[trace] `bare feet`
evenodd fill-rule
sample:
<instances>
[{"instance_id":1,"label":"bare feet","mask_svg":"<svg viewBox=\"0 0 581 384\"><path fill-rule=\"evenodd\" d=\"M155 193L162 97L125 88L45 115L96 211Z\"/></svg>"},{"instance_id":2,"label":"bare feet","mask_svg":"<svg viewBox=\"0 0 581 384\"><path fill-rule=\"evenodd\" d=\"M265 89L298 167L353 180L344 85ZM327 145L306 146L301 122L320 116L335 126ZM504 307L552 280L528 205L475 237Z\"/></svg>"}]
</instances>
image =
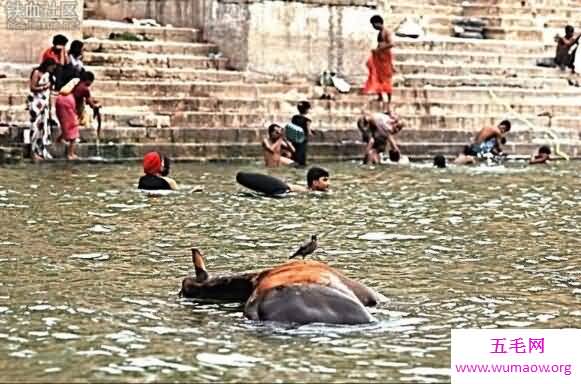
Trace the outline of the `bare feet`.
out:
<instances>
[{"instance_id":1,"label":"bare feet","mask_svg":"<svg viewBox=\"0 0 581 384\"><path fill-rule=\"evenodd\" d=\"M79 159L77 155L69 155L68 157L67 155L67 160L77 160Z\"/></svg>"},{"instance_id":2,"label":"bare feet","mask_svg":"<svg viewBox=\"0 0 581 384\"><path fill-rule=\"evenodd\" d=\"M33 154L32 159L32 160L36 162L37 161L43 161L44 159L43 157L37 154Z\"/></svg>"}]
</instances>

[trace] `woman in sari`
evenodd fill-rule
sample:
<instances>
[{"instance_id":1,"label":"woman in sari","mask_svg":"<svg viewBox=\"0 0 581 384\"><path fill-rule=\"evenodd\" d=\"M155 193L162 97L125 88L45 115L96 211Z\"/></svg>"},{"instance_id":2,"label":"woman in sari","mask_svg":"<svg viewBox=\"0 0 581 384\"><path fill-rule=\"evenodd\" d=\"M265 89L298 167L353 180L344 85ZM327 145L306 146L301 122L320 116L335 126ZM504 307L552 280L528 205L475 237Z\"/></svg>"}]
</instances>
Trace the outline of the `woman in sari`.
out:
<instances>
[{"instance_id":1,"label":"woman in sari","mask_svg":"<svg viewBox=\"0 0 581 384\"><path fill-rule=\"evenodd\" d=\"M383 103L387 102L386 113L390 112L391 97L392 91L392 78L396 70L393 65L394 57L392 50L393 46L393 40L390 32L384 26L384 22L381 16L375 15L370 20L373 28L379 31L378 38L378 47L370 52L371 54L367 61L368 77L363 89L363 93L368 94L379 94L379 101Z\"/></svg>"},{"instance_id":2,"label":"woman in sari","mask_svg":"<svg viewBox=\"0 0 581 384\"><path fill-rule=\"evenodd\" d=\"M76 144L79 140L80 136L80 126L83 125L90 128L90 123L86 117L90 112L85 108L88 106L94 110L101 106L91 97L90 88L95 78L93 72L82 72L79 79L73 79L62 88L55 104L56 112L61 128L61 134L58 141L64 141L68 144L67 149L67 160L78 160L76 153Z\"/></svg>"},{"instance_id":3,"label":"woman in sari","mask_svg":"<svg viewBox=\"0 0 581 384\"><path fill-rule=\"evenodd\" d=\"M47 149L47 147L50 143L51 130L49 125L50 111L50 93L52 85L52 74L56 68L56 63L53 59L49 58L40 63L42 64L33 70L30 77L30 93L28 97L28 108L30 115L31 133L30 131L31 156L33 160L42 160L52 158Z\"/></svg>"}]
</instances>

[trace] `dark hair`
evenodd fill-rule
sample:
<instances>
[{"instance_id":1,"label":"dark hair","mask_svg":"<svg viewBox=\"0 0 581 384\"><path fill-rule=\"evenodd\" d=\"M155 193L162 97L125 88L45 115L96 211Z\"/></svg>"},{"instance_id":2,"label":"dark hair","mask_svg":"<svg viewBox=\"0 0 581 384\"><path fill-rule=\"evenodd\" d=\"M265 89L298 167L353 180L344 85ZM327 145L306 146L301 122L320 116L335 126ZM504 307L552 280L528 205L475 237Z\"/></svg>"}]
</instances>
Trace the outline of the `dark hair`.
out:
<instances>
[{"instance_id":1,"label":"dark hair","mask_svg":"<svg viewBox=\"0 0 581 384\"><path fill-rule=\"evenodd\" d=\"M94 82L95 78L94 74L93 73L89 71L85 71L80 74L80 81L82 82L87 81Z\"/></svg>"},{"instance_id":2,"label":"dark hair","mask_svg":"<svg viewBox=\"0 0 581 384\"><path fill-rule=\"evenodd\" d=\"M389 158L391 162L399 162L401 156L399 151L391 150L389 150Z\"/></svg>"},{"instance_id":3,"label":"dark hair","mask_svg":"<svg viewBox=\"0 0 581 384\"><path fill-rule=\"evenodd\" d=\"M551 153L551 149L547 146L541 146L538 151L539 154L545 154L550 155Z\"/></svg>"},{"instance_id":4,"label":"dark hair","mask_svg":"<svg viewBox=\"0 0 581 384\"><path fill-rule=\"evenodd\" d=\"M162 156L164 166L161 172L161 176L168 176L170 172L171 161L169 157L165 156L166 155L161 156L161 153L160 156L161 158Z\"/></svg>"},{"instance_id":5,"label":"dark hair","mask_svg":"<svg viewBox=\"0 0 581 384\"><path fill-rule=\"evenodd\" d=\"M470 145L467 145L463 147L463 155L468 156L472 156L473 154L472 150Z\"/></svg>"},{"instance_id":6,"label":"dark hair","mask_svg":"<svg viewBox=\"0 0 581 384\"><path fill-rule=\"evenodd\" d=\"M504 120L498 125L501 126L505 126L507 131L510 131L511 127L511 122L508 120Z\"/></svg>"},{"instance_id":7,"label":"dark hair","mask_svg":"<svg viewBox=\"0 0 581 384\"><path fill-rule=\"evenodd\" d=\"M268 127L268 131L269 135L273 133L276 128L282 128L277 124L272 124Z\"/></svg>"},{"instance_id":8,"label":"dark hair","mask_svg":"<svg viewBox=\"0 0 581 384\"><path fill-rule=\"evenodd\" d=\"M298 103L297 108L300 114L306 114L311 108L311 104L307 101L302 101Z\"/></svg>"},{"instance_id":9,"label":"dark hair","mask_svg":"<svg viewBox=\"0 0 581 384\"><path fill-rule=\"evenodd\" d=\"M84 44L82 41L78 40L74 40L71 44L69 50L69 55L70 53L73 57L77 58L82 55L82 51Z\"/></svg>"},{"instance_id":10,"label":"dark hair","mask_svg":"<svg viewBox=\"0 0 581 384\"><path fill-rule=\"evenodd\" d=\"M54 59L50 58L49 58L45 60L37 67L38 70L42 72L46 72L48 69L48 67L56 65L56 61Z\"/></svg>"},{"instance_id":11,"label":"dark hair","mask_svg":"<svg viewBox=\"0 0 581 384\"><path fill-rule=\"evenodd\" d=\"M378 15L375 15L371 17L370 22L372 24L383 24L384 22L383 18L382 17Z\"/></svg>"},{"instance_id":12,"label":"dark hair","mask_svg":"<svg viewBox=\"0 0 581 384\"><path fill-rule=\"evenodd\" d=\"M68 38L63 35L59 34L53 37L53 42L52 40L53 46L60 45L66 45L68 42Z\"/></svg>"},{"instance_id":13,"label":"dark hair","mask_svg":"<svg viewBox=\"0 0 581 384\"><path fill-rule=\"evenodd\" d=\"M434 158L433 162L434 166L438 167L439 168L446 168L446 158L442 155L436 155Z\"/></svg>"},{"instance_id":14,"label":"dark hair","mask_svg":"<svg viewBox=\"0 0 581 384\"><path fill-rule=\"evenodd\" d=\"M330 176L329 172L325 169L317 166L313 166L308 170L307 175L307 183L308 187L312 186L313 182L323 177L328 177Z\"/></svg>"},{"instance_id":15,"label":"dark hair","mask_svg":"<svg viewBox=\"0 0 581 384\"><path fill-rule=\"evenodd\" d=\"M573 34L574 32L574 27L571 25L567 25L565 28L565 33L568 34Z\"/></svg>"}]
</instances>

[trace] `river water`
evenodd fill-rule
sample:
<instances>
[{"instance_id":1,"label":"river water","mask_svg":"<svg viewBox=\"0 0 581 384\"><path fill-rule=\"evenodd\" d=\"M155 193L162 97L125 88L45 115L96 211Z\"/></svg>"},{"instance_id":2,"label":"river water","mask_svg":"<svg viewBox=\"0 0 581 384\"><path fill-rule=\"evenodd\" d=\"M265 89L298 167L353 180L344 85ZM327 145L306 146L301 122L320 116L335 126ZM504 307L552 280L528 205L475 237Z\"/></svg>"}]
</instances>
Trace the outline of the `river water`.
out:
<instances>
[{"instance_id":1,"label":"river water","mask_svg":"<svg viewBox=\"0 0 581 384\"><path fill-rule=\"evenodd\" d=\"M181 186L180 191L159 198L135 191L140 165L72 165L62 164L28 165L0 169L0 381L34 382L77 381L125 382L176 381L202 382L221 381L334 381L435 383L449 382L450 328L534 327L539 328L581 327L581 181L578 162L531 168L519 164L507 167L436 170L427 166L367 168L351 163L327 164L332 173L332 193L295 196L283 199L260 198L243 192L234 182L237 169L261 169L257 166L175 164L173 174ZM311 233L319 233L321 249L311 257L326 262L384 294L390 300L372 311L378 322L370 325L345 327L313 325L298 327L254 323L245 319L237 305L197 303L177 298L182 278L192 272L190 248L194 244L205 252L209 272L256 270L283 262ZM274 174L301 183L304 170L275 170Z\"/></svg>"}]
</instances>

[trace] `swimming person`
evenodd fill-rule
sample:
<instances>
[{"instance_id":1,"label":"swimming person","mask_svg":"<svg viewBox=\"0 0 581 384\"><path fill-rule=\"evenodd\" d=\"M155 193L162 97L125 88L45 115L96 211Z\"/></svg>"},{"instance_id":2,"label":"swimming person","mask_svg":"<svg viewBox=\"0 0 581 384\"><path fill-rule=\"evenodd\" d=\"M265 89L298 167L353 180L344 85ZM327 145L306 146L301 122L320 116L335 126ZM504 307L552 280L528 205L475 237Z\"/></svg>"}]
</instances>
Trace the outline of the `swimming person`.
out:
<instances>
[{"instance_id":1,"label":"swimming person","mask_svg":"<svg viewBox=\"0 0 581 384\"><path fill-rule=\"evenodd\" d=\"M237 172L236 179L239 184L254 191L270 196L279 196L291 192L312 192L317 191L324 192L328 191L330 184L330 173L325 169L317 166L313 166L308 171L306 177L307 185L306 189L304 186L289 184L273 176L258 173L242 172Z\"/></svg>"},{"instance_id":2,"label":"swimming person","mask_svg":"<svg viewBox=\"0 0 581 384\"><path fill-rule=\"evenodd\" d=\"M548 164L550 160L551 151L549 147L547 146L541 146L536 154L532 155L529 161L530 166L531 165L538 164Z\"/></svg>"},{"instance_id":3,"label":"swimming person","mask_svg":"<svg viewBox=\"0 0 581 384\"><path fill-rule=\"evenodd\" d=\"M276 124L271 124L268 129L268 136L264 137L262 144L265 167L277 167L281 165L289 165L293 163L291 159L282 155L282 151L285 149L292 154L295 152L294 146L283 137L282 127Z\"/></svg>"},{"instance_id":4,"label":"swimming person","mask_svg":"<svg viewBox=\"0 0 581 384\"><path fill-rule=\"evenodd\" d=\"M145 175L139 179L138 189L147 190L173 190L177 189L177 183L172 179L166 176L169 174L169 161L163 161L168 158L163 157L157 152L149 152L144 156L143 163L143 167Z\"/></svg>"},{"instance_id":5,"label":"swimming person","mask_svg":"<svg viewBox=\"0 0 581 384\"><path fill-rule=\"evenodd\" d=\"M501 146L505 134L511 130L511 122L508 120L504 120L496 127L486 127L479 131L469 148L468 155L481 158L490 155L502 156L503 154Z\"/></svg>"},{"instance_id":6,"label":"swimming person","mask_svg":"<svg viewBox=\"0 0 581 384\"><path fill-rule=\"evenodd\" d=\"M446 158L442 155L436 155L433 160L433 165L438 168L446 168Z\"/></svg>"}]
</instances>

